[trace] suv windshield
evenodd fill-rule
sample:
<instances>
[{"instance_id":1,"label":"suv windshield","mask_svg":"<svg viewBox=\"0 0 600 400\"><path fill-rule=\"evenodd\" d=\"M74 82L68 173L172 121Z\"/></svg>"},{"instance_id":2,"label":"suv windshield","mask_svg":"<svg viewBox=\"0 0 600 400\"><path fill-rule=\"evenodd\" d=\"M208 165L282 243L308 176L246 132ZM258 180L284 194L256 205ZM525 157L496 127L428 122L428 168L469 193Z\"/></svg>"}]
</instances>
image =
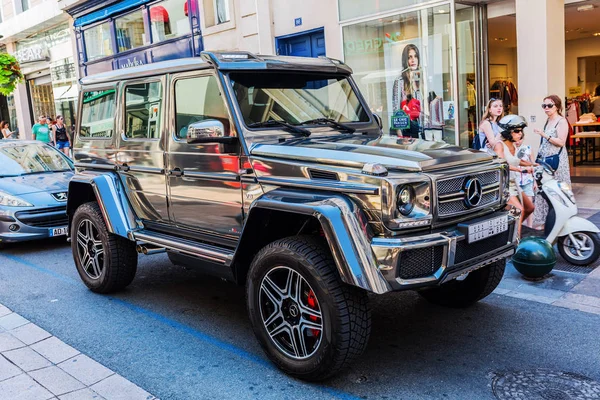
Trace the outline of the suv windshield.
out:
<instances>
[{"instance_id":1,"label":"suv windshield","mask_svg":"<svg viewBox=\"0 0 600 400\"><path fill-rule=\"evenodd\" d=\"M347 77L341 75L307 73L295 72L277 73L270 72L240 72L230 73L230 77L237 101L246 125L255 124L271 120L282 121L289 124L299 125L307 121L319 120L324 118L343 123L362 122L368 122L369 118Z\"/></svg>"},{"instance_id":2,"label":"suv windshield","mask_svg":"<svg viewBox=\"0 0 600 400\"><path fill-rule=\"evenodd\" d=\"M3 167L0 173L0 177L17 176L29 174L49 172L68 171L72 170L71 162L57 150L46 145L33 143L15 145L0 147L0 165Z\"/></svg>"}]
</instances>

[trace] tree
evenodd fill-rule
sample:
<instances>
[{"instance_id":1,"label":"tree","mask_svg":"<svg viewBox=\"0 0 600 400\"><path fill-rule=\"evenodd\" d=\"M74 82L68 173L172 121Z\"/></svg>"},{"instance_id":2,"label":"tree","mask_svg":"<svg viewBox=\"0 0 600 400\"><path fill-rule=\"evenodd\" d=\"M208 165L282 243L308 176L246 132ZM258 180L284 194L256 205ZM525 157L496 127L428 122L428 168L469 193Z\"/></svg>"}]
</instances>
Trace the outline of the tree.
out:
<instances>
[{"instance_id":1,"label":"tree","mask_svg":"<svg viewBox=\"0 0 600 400\"><path fill-rule=\"evenodd\" d=\"M6 53L0 53L0 94L7 96L13 92L18 84L22 82L24 78L17 60L13 56Z\"/></svg>"}]
</instances>

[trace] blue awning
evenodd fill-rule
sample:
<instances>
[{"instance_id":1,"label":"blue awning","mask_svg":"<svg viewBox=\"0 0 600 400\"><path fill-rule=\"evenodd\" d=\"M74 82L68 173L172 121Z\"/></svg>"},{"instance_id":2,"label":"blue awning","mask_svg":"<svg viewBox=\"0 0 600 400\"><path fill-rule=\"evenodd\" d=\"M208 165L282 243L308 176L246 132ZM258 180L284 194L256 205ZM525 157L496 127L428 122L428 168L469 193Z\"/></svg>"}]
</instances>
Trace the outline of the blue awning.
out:
<instances>
[{"instance_id":1,"label":"blue awning","mask_svg":"<svg viewBox=\"0 0 600 400\"><path fill-rule=\"evenodd\" d=\"M149 2L152 0L123 0L121 2L93 12L75 19L74 26L77 27L81 27L103 20L112 15L117 14L144 4Z\"/></svg>"}]
</instances>

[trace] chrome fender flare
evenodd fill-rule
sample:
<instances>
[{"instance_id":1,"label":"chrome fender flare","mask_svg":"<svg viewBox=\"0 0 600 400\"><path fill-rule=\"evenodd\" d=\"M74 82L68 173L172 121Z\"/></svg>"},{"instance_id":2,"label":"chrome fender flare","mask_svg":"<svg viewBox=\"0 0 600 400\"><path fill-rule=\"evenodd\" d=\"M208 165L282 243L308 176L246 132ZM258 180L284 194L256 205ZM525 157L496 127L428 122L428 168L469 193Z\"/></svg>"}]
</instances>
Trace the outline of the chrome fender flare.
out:
<instances>
[{"instance_id":1,"label":"chrome fender flare","mask_svg":"<svg viewBox=\"0 0 600 400\"><path fill-rule=\"evenodd\" d=\"M95 199L98 203L109 232L129 239L134 240L132 232L141 227L139 222L130 204L121 181L114 173L88 173L76 174L69 183L69 194L67 204L67 208L70 221L75 211L84 201L80 200L86 197L78 196L78 194L87 187L92 189Z\"/></svg>"},{"instance_id":2,"label":"chrome fender flare","mask_svg":"<svg viewBox=\"0 0 600 400\"><path fill-rule=\"evenodd\" d=\"M370 239L365 232L359 217L360 210L354 202L346 196L338 194L319 193L297 190L276 189L265 194L253 202L249 209L249 216L256 209L266 209L313 216L319 221L329 246L338 271L343 282L353 285L378 294L385 293L392 290L378 268L378 263L372 250Z\"/></svg>"}]
</instances>

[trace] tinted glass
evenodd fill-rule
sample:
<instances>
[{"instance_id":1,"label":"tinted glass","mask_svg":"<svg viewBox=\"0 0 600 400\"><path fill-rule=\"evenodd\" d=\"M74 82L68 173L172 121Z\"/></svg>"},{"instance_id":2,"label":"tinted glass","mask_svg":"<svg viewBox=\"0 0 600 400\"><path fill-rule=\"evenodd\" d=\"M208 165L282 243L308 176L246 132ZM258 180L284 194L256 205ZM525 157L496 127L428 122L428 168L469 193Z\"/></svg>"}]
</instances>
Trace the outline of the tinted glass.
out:
<instances>
[{"instance_id":1,"label":"tinted glass","mask_svg":"<svg viewBox=\"0 0 600 400\"><path fill-rule=\"evenodd\" d=\"M126 86L125 123L125 134L127 138L140 139L154 139L159 138L160 134L159 128L162 103L162 88L160 82L145 83Z\"/></svg>"},{"instance_id":2,"label":"tinted glass","mask_svg":"<svg viewBox=\"0 0 600 400\"><path fill-rule=\"evenodd\" d=\"M0 165L2 165L2 169L0 173L0 177L11 176L16 176L37 173L64 171L72 170L72 165L70 161L57 150L47 145L35 143L31 144L22 144L0 147Z\"/></svg>"},{"instance_id":3,"label":"tinted glass","mask_svg":"<svg viewBox=\"0 0 600 400\"><path fill-rule=\"evenodd\" d=\"M113 51L111 41L111 36L109 23L105 23L86 30L83 32L87 59L89 61L113 55Z\"/></svg>"},{"instance_id":4,"label":"tinted glass","mask_svg":"<svg viewBox=\"0 0 600 400\"><path fill-rule=\"evenodd\" d=\"M190 24L187 13L187 8L186 4L187 0L167 0L150 7L150 16L152 39L154 43L190 33L191 31Z\"/></svg>"},{"instance_id":5,"label":"tinted glass","mask_svg":"<svg viewBox=\"0 0 600 400\"><path fill-rule=\"evenodd\" d=\"M272 72L265 73L253 72L251 73L234 73L230 74L237 100L246 124L261 122L271 119L281 120L293 124L299 124L305 121L320 118L329 118L339 122L368 122L369 118L350 83L346 77L338 75L291 73L276 74Z\"/></svg>"},{"instance_id":6,"label":"tinted glass","mask_svg":"<svg viewBox=\"0 0 600 400\"><path fill-rule=\"evenodd\" d=\"M145 31L142 11L140 10L116 19L115 22L117 38L118 51L121 52L139 47L145 45Z\"/></svg>"},{"instance_id":7,"label":"tinted glass","mask_svg":"<svg viewBox=\"0 0 600 400\"><path fill-rule=\"evenodd\" d=\"M176 127L176 131L179 138L186 138L188 125L192 123L211 119L220 121L227 125L228 119L227 110L219 89L216 78L212 75L185 79L176 80L175 89Z\"/></svg>"},{"instance_id":8,"label":"tinted glass","mask_svg":"<svg viewBox=\"0 0 600 400\"><path fill-rule=\"evenodd\" d=\"M115 89L107 89L109 90L83 92L82 111L79 135L82 137L111 137L113 133L115 113Z\"/></svg>"}]
</instances>

